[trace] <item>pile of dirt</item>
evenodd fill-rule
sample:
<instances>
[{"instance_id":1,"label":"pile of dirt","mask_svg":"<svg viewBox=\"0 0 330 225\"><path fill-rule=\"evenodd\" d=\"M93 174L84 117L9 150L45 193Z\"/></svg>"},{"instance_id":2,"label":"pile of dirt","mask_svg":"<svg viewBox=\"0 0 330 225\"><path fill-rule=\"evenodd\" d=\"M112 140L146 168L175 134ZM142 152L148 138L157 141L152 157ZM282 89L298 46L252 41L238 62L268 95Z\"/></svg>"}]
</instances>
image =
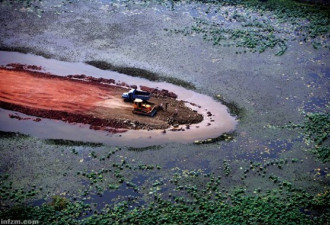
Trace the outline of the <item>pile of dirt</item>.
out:
<instances>
[{"instance_id":1,"label":"pile of dirt","mask_svg":"<svg viewBox=\"0 0 330 225\"><path fill-rule=\"evenodd\" d=\"M153 96L162 97L177 98L178 96L176 94L165 89L160 90L156 88L152 88L145 86L140 86L141 90L146 91L152 93Z\"/></svg>"},{"instance_id":2,"label":"pile of dirt","mask_svg":"<svg viewBox=\"0 0 330 225\"><path fill-rule=\"evenodd\" d=\"M55 119L65 121L71 123L78 123L89 124L91 129L100 130L105 130L113 133L124 132L129 129L164 129L168 128L172 125L189 124L199 123L203 120L203 116L192 110L185 105L185 102L176 100L177 94L165 90L152 89L147 87L143 87L144 90L148 89L153 95L148 103L154 106L161 106L155 117L140 116L132 113L132 103L123 101L121 94L127 91L130 86L126 84L122 87L117 84L113 79L96 78L84 75L71 75L64 77L36 71L30 71L30 69L38 70L39 67L17 64L11 64L4 68L0 68L0 74L2 78L0 81L0 107L6 109L20 112L25 114L43 118Z\"/></svg>"}]
</instances>

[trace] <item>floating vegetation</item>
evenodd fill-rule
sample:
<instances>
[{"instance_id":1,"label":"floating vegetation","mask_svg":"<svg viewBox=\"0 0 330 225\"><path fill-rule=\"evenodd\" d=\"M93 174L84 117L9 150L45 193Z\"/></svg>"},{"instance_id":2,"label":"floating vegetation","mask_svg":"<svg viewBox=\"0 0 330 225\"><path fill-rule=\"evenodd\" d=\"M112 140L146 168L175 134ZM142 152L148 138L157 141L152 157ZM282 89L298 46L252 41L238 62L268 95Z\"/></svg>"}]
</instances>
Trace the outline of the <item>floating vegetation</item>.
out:
<instances>
[{"instance_id":1,"label":"floating vegetation","mask_svg":"<svg viewBox=\"0 0 330 225\"><path fill-rule=\"evenodd\" d=\"M280 56L286 52L287 48L287 39L294 40L298 39L301 42L312 41L312 46L316 49L322 46L327 47L324 39L330 35L330 13L329 6L315 5L311 6L307 4L297 3L296 1L288 0L281 1L273 0L266 1L262 3L252 0L237 0L235 1L205 1L213 4L213 8L219 10L214 10L215 16L221 16L225 18L216 22L212 20L208 19L195 18L195 24L182 29L178 29L170 30L171 32L194 36L198 35L202 36L204 40L211 42L214 46L233 47L237 47L236 54L246 53L246 50L241 51L240 48L248 49L252 52L262 53L268 49L277 49L275 55ZM229 14L225 7L222 10L221 6L236 6L241 5L244 8L239 13L236 9ZM270 18L273 14L276 18L276 22ZM259 19L255 18L252 14L259 15ZM287 24L291 24L292 28L287 28ZM208 14L208 10L204 13Z\"/></svg>"},{"instance_id":2,"label":"floating vegetation","mask_svg":"<svg viewBox=\"0 0 330 225\"><path fill-rule=\"evenodd\" d=\"M100 147L104 145L101 143L86 142L80 141L67 140L59 139L46 139L45 142L46 143L50 145L55 145L72 146L83 146L96 147Z\"/></svg>"},{"instance_id":3,"label":"floating vegetation","mask_svg":"<svg viewBox=\"0 0 330 225\"><path fill-rule=\"evenodd\" d=\"M31 187L27 188L14 188L13 186L13 182L8 180L9 176L8 174L3 174L5 175L0 175L0 197L1 201L5 202L5 201L17 204L21 204L25 203L27 199L32 198L37 195L40 190L42 190L42 187L38 187L32 183ZM1 206L0 204L0 208L1 210Z\"/></svg>"},{"instance_id":4,"label":"floating vegetation","mask_svg":"<svg viewBox=\"0 0 330 225\"><path fill-rule=\"evenodd\" d=\"M298 159L294 158L288 159L290 158L283 158L281 159L275 159L264 161L263 163L250 161L249 165L245 169L242 167L240 168L244 171L242 175L241 180L245 180L246 179L248 174L251 174L263 177L267 177L266 176L269 170L274 171L274 167L280 170L285 169L285 167L291 164L295 164L299 162L301 163L304 161L299 161ZM273 174L269 176L269 178L272 182L277 183L279 180L279 178Z\"/></svg>"},{"instance_id":5,"label":"floating vegetation","mask_svg":"<svg viewBox=\"0 0 330 225\"><path fill-rule=\"evenodd\" d=\"M49 204L51 206L53 206L56 211L60 211L66 209L69 204L69 200L67 198L60 196L54 196L53 195L52 200Z\"/></svg>"},{"instance_id":6,"label":"floating vegetation","mask_svg":"<svg viewBox=\"0 0 330 225\"><path fill-rule=\"evenodd\" d=\"M289 22L297 26L296 31L300 32L308 37L315 38L322 35L329 35L330 29L330 15L329 6L319 4L315 4L311 5L297 2L298 1L288 0L281 1L273 0L268 0L261 4L256 1L248 0L241 0L241 4L252 9L266 11L264 12L270 11L276 15L280 20L282 22ZM303 19L307 20L309 23L305 24L300 21Z\"/></svg>"},{"instance_id":7,"label":"floating vegetation","mask_svg":"<svg viewBox=\"0 0 330 225\"><path fill-rule=\"evenodd\" d=\"M302 125L297 125L301 128L304 129L305 139L309 145L312 140L315 144L315 146L319 146L323 144L329 137L330 133L330 114L328 113L308 113L304 122Z\"/></svg>"},{"instance_id":8,"label":"floating vegetation","mask_svg":"<svg viewBox=\"0 0 330 225\"><path fill-rule=\"evenodd\" d=\"M159 145L151 145L153 146L141 147L140 148L134 147L129 147L128 150L131 151L140 151L155 150L159 150L163 148L163 146Z\"/></svg>"},{"instance_id":9,"label":"floating vegetation","mask_svg":"<svg viewBox=\"0 0 330 225\"><path fill-rule=\"evenodd\" d=\"M135 191L138 192L139 188L138 187L135 183L130 182L126 182L126 185L131 188Z\"/></svg>"},{"instance_id":10,"label":"floating vegetation","mask_svg":"<svg viewBox=\"0 0 330 225\"><path fill-rule=\"evenodd\" d=\"M229 168L229 164L227 160L223 160L223 171L224 171L226 176L230 176L229 175L231 171L230 166Z\"/></svg>"},{"instance_id":11,"label":"floating vegetation","mask_svg":"<svg viewBox=\"0 0 330 225\"><path fill-rule=\"evenodd\" d=\"M198 140L194 141L194 144L200 145L201 144L209 144L222 141L232 141L234 139L235 133L225 133L220 136L215 138L210 138L203 140Z\"/></svg>"},{"instance_id":12,"label":"floating vegetation","mask_svg":"<svg viewBox=\"0 0 330 225\"><path fill-rule=\"evenodd\" d=\"M273 32L274 28L269 24L263 25L259 22L252 23L252 22L243 24L243 27L239 29L237 28L225 28L222 24L214 22L209 22L205 20L201 19L195 19L195 25L186 28L181 30L173 30L172 32L176 33L180 33L184 35L193 35L197 34L202 35L203 39L207 41L211 42L215 45L227 47L231 47L244 48L250 49L250 52L257 52L262 53L268 48L272 49L276 47L279 49L275 54L279 56L284 54L287 49L286 40L276 36ZM255 26L253 30L249 29L251 26ZM243 52L236 52L237 55Z\"/></svg>"},{"instance_id":13,"label":"floating vegetation","mask_svg":"<svg viewBox=\"0 0 330 225\"><path fill-rule=\"evenodd\" d=\"M294 129L298 128L303 130L304 140L307 145L313 145L312 149L311 151L316 154L319 159L323 162L330 162L330 149L329 145L326 141L329 139L330 133L330 113L306 113L304 122L297 124L290 123L290 124L284 127Z\"/></svg>"},{"instance_id":14,"label":"floating vegetation","mask_svg":"<svg viewBox=\"0 0 330 225\"><path fill-rule=\"evenodd\" d=\"M254 224L326 224L330 213L329 209L330 191L324 191L314 195L309 194L301 190L294 188L293 184L276 176L269 177L277 186L277 188L269 190L256 189L253 193L249 193L243 188L238 187L228 192L223 191L219 186L221 183L221 177L211 175L206 177L205 187L201 188L191 183L181 184L179 179L175 189L165 197L157 193L156 191L152 192L154 197L152 201L143 206L137 207L133 207L136 201L129 199L114 205L105 205L103 209L90 214L93 205L84 203L81 201L69 201L65 198L61 197L57 197L53 198L53 203L36 206L17 205L8 209L0 211L0 218L15 219L30 219L39 220L39 223L48 224L54 223L61 224L166 224L241 224L245 223ZM126 182L127 187L137 189L137 185L131 182ZM163 184L163 181L159 180L154 183L154 189ZM201 179L201 177L191 177L191 179Z\"/></svg>"},{"instance_id":15,"label":"floating vegetation","mask_svg":"<svg viewBox=\"0 0 330 225\"><path fill-rule=\"evenodd\" d=\"M330 147L328 144L327 146L323 146L317 147L313 150L312 150L314 154L316 154L318 158L322 160L322 162L330 162Z\"/></svg>"},{"instance_id":16,"label":"floating vegetation","mask_svg":"<svg viewBox=\"0 0 330 225\"><path fill-rule=\"evenodd\" d=\"M257 188L252 193L236 185L228 191L221 185L229 180L233 174L237 173L234 162L227 160L222 160L222 170L219 174L207 173L202 170L182 170L178 168L171 169L174 173L171 179L158 176L142 186L139 181L129 179L126 175L134 170L140 173L153 173L159 166L140 163L131 166L125 157L115 157L103 163L97 161L105 154L97 152L97 160L93 159L95 163L102 163L101 169L93 171L77 171L76 175L79 180L83 179L87 189L81 191L80 196L75 195L73 199L70 195L50 197L47 203L40 206L25 205L27 201L36 197L41 187L34 185L25 189L14 189L9 174L0 174L0 197L4 203L11 203L1 210L0 218L13 219L30 219L37 220L43 224L133 224L151 224L155 221L166 224L198 224L202 223L215 224L240 224L248 221L252 224L288 224L292 223L307 224L325 224L329 214L329 193L325 190L315 195L309 194L295 187L294 183L281 178L278 174L270 174L264 179L276 187L272 189ZM113 193L124 190L132 190L135 193L147 193L148 201L141 205L137 205L142 195L134 199L128 196L124 197L112 204L96 208L95 204L82 202L87 200L95 193L101 197L105 191ZM298 159L294 158L268 160L263 163L250 161L246 168L241 170L241 174L252 176L256 174L263 176L268 168L281 166L284 170L287 164L297 163ZM117 149L108 150L112 155L121 150Z\"/></svg>"}]
</instances>

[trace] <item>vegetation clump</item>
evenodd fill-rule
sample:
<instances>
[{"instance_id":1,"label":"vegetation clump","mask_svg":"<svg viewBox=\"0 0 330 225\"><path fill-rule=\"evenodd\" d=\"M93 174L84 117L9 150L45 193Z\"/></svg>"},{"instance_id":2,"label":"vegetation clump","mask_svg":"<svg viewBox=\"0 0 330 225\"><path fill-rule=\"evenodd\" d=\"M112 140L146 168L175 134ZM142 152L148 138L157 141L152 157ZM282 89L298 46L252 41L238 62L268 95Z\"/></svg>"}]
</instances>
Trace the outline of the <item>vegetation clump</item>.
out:
<instances>
[{"instance_id":1,"label":"vegetation clump","mask_svg":"<svg viewBox=\"0 0 330 225\"><path fill-rule=\"evenodd\" d=\"M58 196L53 196L52 198L52 202L49 203L49 205L53 206L56 211L60 211L66 209L69 204L69 200L64 197Z\"/></svg>"},{"instance_id":2,"label":"vegetation clump","mask_svg":"<svg viewBox=\"0 0 330 225\"><path fill-rule=\"evenodd\" d=\"M330 113L309 113L305 115L305 119L301 124L296 124L290 123L287 127L292 129L296 129L298 128L303 130L303 134L306 145L312 145L312 152L316 154L319 159L323 162L330 162L330 149L328 141L330 134Z\"/></svg>"},{"instance_id":3,"label":"vegetation clump","mask_svg":"<svg viewBox=\"0 0 330 225\"><path fill-rule=\"evenodd\" d=\"M129 147L128 150L131 151L136 151L138 152L150 150L159 150L163 148L163 146L159 145L151 145L153 146L141 147Z\"/></svg>"},{"instance_id":4,"label":"vegetation clump","mask_svg":"<svg viewBox=\"0 0 330 225\"><path fill-rule=\"evenodd\" d=\"M274 29L270 24L259 26L260 23L247 23L243 26L248 29L231 28L227 28L223 27L220 23L213 22L209 22L205 20L200 19L196 19L196 23L191 27L187 27L181 30L174 30L174 33L181 33L185 35L199 34L202 35L204 40L212 42L216 47L216 45L220 46L229 47L233 46L239 48L245 48L250 49L251 52L257 52L262 53L268 48L272 49L276 47L278 48L276 55L283 55L287 48L286 44L285 39L278 37L272 32ZM247 28L253 27L254 25L257 29L252 30ZM242 52L236 52L237 55Z\"/></svg>"},{"instance_id":5,"label":"vegetation clump","mask_svg":"<svg viewBox=\"0 0 330 225\"><path fill-rule=\"evenodd\" d=\"M237 135L233 132L231 133L225 133L221 135L218 137L214 138L210 138L203 140L195 140L194 143L195 144L199 145L204 144L209 144L219 142L225 141L228 142L233 140L235 135Z\"/></svg>"},{"instance_id":6,"label":"vegetation clump","mask_svg":"<svg viewBox=\"0 0 330 225\"><path fill-rule=\"evenodd\" d=\"M80 141L67 140L59 139L46 139L45 142L50 145L55 145L72 146L85 146L96 147L100 147L104 145L101 143L86 142Z\"/></svg>"},{"instance_id":7,"label":"vegetation clump","mask_svg":"<svg viewBox=\"0 0 330 225\"><path fill-rule=\"evenodd\" d=\"M311 42L313 47L317 49L321 46L329 47L325 41L330 33L330 10L329 6L319 5L312 5L301 3L291 0L285 0L281 1L275 0L271 0L263 2L256 0L237 0L231 1L223 0L221 1L201 1L203 2L212 3L214 7L214 15L225 17L223 20L217 22L207 19L195 18L195 24L182 29L177 29L171 30L171 32L178 33L185 35L201 35L203 39L212 43L216 46L233 47L247 49L251 52L257 52L261 53L268 49L277 49L275 55L282 56L288 48L287 41L299 39L300 43L307 42ZM239 12L235 9L232 13L226 10L226 6L240 6L244 8ZM236 54L246 53L246 50L237 50ZM206 15L210 13L210 7L205 11ZM289 23L292 28L288 29L285 28ZM256 19L254 14L257 14L260 18ZM276 19L272 19L273 15ZM239 25L231 25L235 23Z\"/></svg>"},{"instance_id":8,"label":"vegetation clump","mask_svg":"<svg viewBox=\"0 0 330 225\"><path fill-rule=\"evenodd\" d=\"M213 175L209 175L204 183L204 188L194 185L194 179L205 179L205 177L195 176L190 176L192 183L182 183L180 177L176 177L177 182L175 192L167 197L154 192L154 197L152 201L140 206L132 207L133 201L127 200L114 205L106 205L103 209L92 214L90 213L93 209L92 205L84 203L80 201L69 201L61 197L55 199L54 204L44 204L41 206L33 206L19 205L0 211L0 218L21 219L33 219L45 224L165 224L326 224L330 214L329 208L330 196L329 191L324 191L315 195L311 195L301 190L294 189L292 184L286 181L276 182L279 188L263 191L260 189L252 194L247 192L245 188L237 187L227 193L220 188L221 182L221 178ZM136 189L136 185L131 182L126 182L126 185ZM274 175L271 179L278 179ZM157 183L156 186L161 185Z\"/></svg>"}]
</instances>

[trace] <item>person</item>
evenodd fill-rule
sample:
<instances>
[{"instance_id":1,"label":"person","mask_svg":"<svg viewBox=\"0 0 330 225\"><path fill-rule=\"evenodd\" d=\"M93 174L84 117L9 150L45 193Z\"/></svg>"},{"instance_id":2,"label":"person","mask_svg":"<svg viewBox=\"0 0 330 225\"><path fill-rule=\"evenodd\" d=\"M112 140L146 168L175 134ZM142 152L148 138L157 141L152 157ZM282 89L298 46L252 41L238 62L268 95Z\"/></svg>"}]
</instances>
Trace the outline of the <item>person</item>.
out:
<instances>
[{"instance_id":1,"label":"person","mask_svg":"<svg viewBox=\"0 0 330 225\"><path fill-rule=\"evenodd\" d=\"M166 101L165 106L165 111L167 111L168 107L169 102L168 104Z\"/></svg>"}]
</instances>

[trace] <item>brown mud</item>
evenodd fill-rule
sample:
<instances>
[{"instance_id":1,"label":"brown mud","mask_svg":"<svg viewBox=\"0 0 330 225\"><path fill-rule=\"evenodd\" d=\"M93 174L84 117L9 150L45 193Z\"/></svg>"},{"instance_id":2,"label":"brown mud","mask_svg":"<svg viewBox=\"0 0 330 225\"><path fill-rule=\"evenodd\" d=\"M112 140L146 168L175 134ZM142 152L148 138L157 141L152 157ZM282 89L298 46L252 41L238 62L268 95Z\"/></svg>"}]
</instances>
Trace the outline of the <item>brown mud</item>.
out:
<instances>
[{"instance_id":1,"label":"brown mud","mask_svg":"<svg viewBox=\"0 0 330 225\"><path fill-rule=\"evenodd\" d=\"M72 123L78 123L89 124L91 129L104 130L114 133L123 132L128 129L164 129L168 128L172 125L191 124L198 123L203 120L203 116L192 110L185 105L185 102L176 100L177 95L166 90L150 89L154 96L150 100L150 104L155 105L168 104L167 110L159 110L154 118L132 114L132 103L123 101L121 94L129 90L130 86L124 83L117 85L113 79L97 78L84 75L71 75L64 77L41 72L41 67L28 65L13 64L0 68L0 107L6 109L20 112L25 114L42 118L56 119Z\"/></svg>"}]
</instances>

